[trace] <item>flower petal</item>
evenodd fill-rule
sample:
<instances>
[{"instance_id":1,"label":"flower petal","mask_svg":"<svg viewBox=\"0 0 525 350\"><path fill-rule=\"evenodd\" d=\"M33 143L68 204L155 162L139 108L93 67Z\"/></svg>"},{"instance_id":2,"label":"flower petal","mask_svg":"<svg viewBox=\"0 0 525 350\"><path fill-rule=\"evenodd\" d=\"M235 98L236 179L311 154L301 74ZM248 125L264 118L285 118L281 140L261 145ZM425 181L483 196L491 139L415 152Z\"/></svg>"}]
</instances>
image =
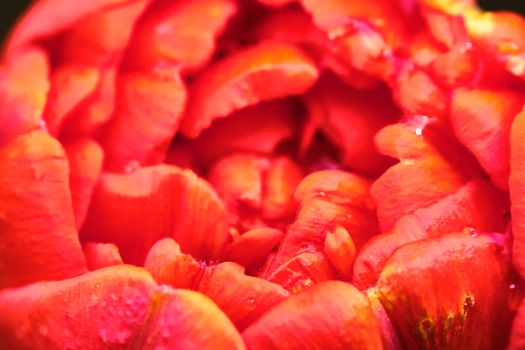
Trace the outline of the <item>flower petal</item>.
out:
<instances>
[{"instance_id":1,"label":"flower petal","mask_svg":"<svg viewBox=\"0 0 525 350\"><path fill-rule=\"evenodd\" d=\"M80 277L58 282L44 282L13 290L6 290L0 293L0 345L12 349L88 349L99 350L133 348L173 348L178 347L190 350L204 349L245 350L242 338L233 325L214 303L200 293L186 290L174 290L168 287L156 285L150 275L143 269L126 265L121 265L97 270Z\"/></svg>"},{"instance_id":2,"label":"flower petal","mask_svg":"<svg viewBox=\"0 0 525 350\"><path fill-rule=\"evenodd\" d=\"M427 207L421 208L410 214L401 217L388 232L379 235L371 239L360 251L355 262L353 283L361 289L369 288L375 283L387 259L400 247L408 243L442 235L449 232L455 232L464 230L468 233L503 231L506 227L507 201L504 195L485 181L473 180L466 184L457 191L441 199L437 202Z\"/></svg>"},{"instance_id":3,"label":"flower petal","mask_svg":"<svg viewBox=\"0 0 525 350\"><path fill-rule=\"evenodd\" d=\"M380 176L372 185L370 191L371 196L377 206L377 214L380 227L383 232L389 229L401 216L409 214L419 208L425 207L458 190L465 182L464 177L442 157L426 138L422 137L422 127L417 126L412 130L408 124L401 123L387 126L388 132L380 131L376 136L376 142L380 151L398 158L400 162L391 167Z\"/></svg>"},{"instance_id":4,"label":"flower petal","mask_svg":"<svg viewBox=\"0 0 525 350\"><path fill-rule=\"evenodd\" d=\"M138 18L152 0L130 0L104 7L83 17L70 28L58 37L54 53L59 64L73 64L101 68L120 62L121 56L128 45Z\"/></svg>"},{"instance_id":5,"label":"flower petal","mask_svg":"<svg viewBox=\"0 0 525 350\"><path fill-rule=\"evenodd\" d=\"M278 350L282 349L292 350L299 349L303 350L318 349L328 350L337 349L382 349L381 337L378 323L373 314L368 299L351 285L336 280L319 284L303 292L290 297L263 315L260 319L245 330L242 335L248 349L253 350Z\"/></svg>"},{"instance_id":6,"label":"flower petal","mask_svg":"<svg viewBox=\"0 0 525 350\"><path fill-rule=\"evenodd\" d=\"M87 264L88 270L92 271L95 270L110 266L119 265L124 264L121 257L117 246L113 244L109 243L95 243L89 242L83 245L83 249Z\"/></svg>"},{"instance_id":7,"label":"flower petal","mask_svg":"<svg viewBox=\"0 0 525 350\"><path fill-rule=\"evenodd\" d=\"M209 60L215 51L215 39L225 28L229 20L237 12L237 3L232 0L187 0L177 1L161 0L153 3L137 23L125 60L126 67L141 68L147 67L151 68L160 63L180 65L184 71L198 69Z\"/></svg>"},{"instance_id":8,"label":"flower petal","mask_svg":"<svg viewBox=\"0 0 525 350\"><path fill-rule=\"evenodd\" d=\"M234 152L253 152L265 154L271 154L279 144L298 135L300 106L288 100L277 100L255 105L235 112L227 118L220 119L214 122L211 127L203 131L197 139L189 141L181 141L172 146L167 161L176 163L181 156L176 152L188 147L193 156L192 163L199 167L207 167L213 161Z\"/></svg>"},{"instance_id":9,"label":"flower petal","mask_svg":"<svg viewBox=\"0 0 525 350\"><path fill-rule=\"evenodd\" d=\"M74 142L66 144L65 148L69 162L70 170L70 179L69 181L71 192L73 208L75 215L77 229L80 229L84 221L90 203L94 188L101 173L104 155L101 147L95 141L88 139L79 139Z\"/></svg>"},{"instance_id":10,"label":"flower petal","mask_svg":"<svg viewBox=\"0 0 525 350\"><path fill-rule=\"evenodd\" d=\"M228 238L226 211L221 202L211 187L191 171L185 171L173 166L161 165L152 167L142 168L128 174L103 174L95 190L91 206L82 233L83 240L115 243L119 247L124 261L142 265L149 249L158 240L165 237L171 237L179 243L183 252L192 254L197 259L215 259L220 255Z\"/></svg>"},{"instance_id":11,"label":"flower petal","mask_svg":"<svg viewBox=\"0 0 525 350\"><path fill-rule=\"evenodd\" d=\"M42 0L34 3L31 8L18 24L15 29L11 34L6 46L6 56L10 56L20 50L30 45L39 39L53 35L68 28L87 16L107 7L122 5L137 0L95 0L83 3L78 3L67 0Z\"/></svg>"},{"instance_id":12,"label":"flower petal","mask_svg":"<svg viewBox=\"0 0 525 350\"><path fill-rule=\"evenodd\" d=\"M318 76L318 71L314 63L301 51L292 45L274 41L266 41L253 46L244 48L213 64L198 76L190 88L191 92L187 110L181 125L181 130L184 135L194 138L210 125L214 119L224 117L237 110L264 101L303 93L313 85ZM268 80L273 82L271 90L267 84Z\"/></svg>"},{"instance_id":13,"label":"flower petal","mask_svg":"<svg viewBox=\"0 0 525 350\"><path fill-rule=\"evenodd\" d=\"M144 266L152 275L158 284L169 285L175 288L196 288L204 271L204 266L195 260L191 255L182 253L179 244L170 238L165 238L156 242L151 248L148 253Z\"/></svg>"},{"instance_id":14,"label":"flower petal","mask_svg":"<svg viewBox=\"0 0 525 350\"><path fill-rule=\"evenodd\" d=\"M450 119L455 135L476 157L484 169L490 176L494 184L504 190L508 190L509 164L510 151L509 146L509 137L512 120L521 109L525 101L525 95L520 95L510 91L471 89L460 88L453 91Z\"/></svg>"},{"instance_id":15,"label":"flower petal","mask_svg":"<svg viewBox=\"0 0 525 350\"><path fill-rule=\"evenodd\" d=\"M266 279L271 282L278 284L294 294L299 293L306 289L311 287L316 284L325 281L336 279L338 271L333 267L328 259L322 251L317 251L312 249L312 251L299 253L280 265L268 275L268 270L262 272L267 275Z\"/></svg>"},{"instance_id":16,"label":"flower petal","mask_svg":"<svg viewBox=\"0 0 525 350\"><path fill-rule=\"evenodd\" d=\"M513 242L512 253L514 266L521 276L525 278L525 196L523 195L525 192L525 151L524 147L525 133L525 109L515 117L512 124L510 138L510 174L509 183L511 207Z\"/></svg>"},{"instance_id":17,"label":"flower petal","mask_svg":"<svg viewBox=\"0 0 525 350\"><path fill-rule=\"evenodd\" d=\"M517 314L513 320L511 336L509 344L507 350L517 350L525 348L525 303L523 300L518 310Z\"/></svg>"},{"instance_id":18,"label":"flower petal","mask_svg":"<svg viewBox=\"0 0 525 350\"><path fill-rule=\"evenodd\" d=\"M235 262L243 266L248 270L252 270L255 268L260 267L272 251L281 241L283 234L281 230L267 227L254 229L244 233L227 246L224 253L224 260Z\"/></svg>"},{"instance_id":19,"label":"flower petal","mask_svg":"<svg viewBox=\"0 0 525 350\"><path fill-rule=\"evenodd\" d=\"M245 275L243 269L236 264L227 262L207 268L199 284L198 291L204 294L214 301L217 305L232 321L240 331L247 327L273 307L289 296L289 292L277 284L272 283L260 278Z\"/></svg>"},{"instance_id":20,"label":"flower petal","mask_svg":"<svg viewBox=\"0 0 525 350\"><path fill-rule=\"evenodd\" d=\"M394 324L400 332L408 348L429 349L443 348L450 349L495 349L505 337L506 324L510 319L510 312L507 306L510 267L508 254L498 235L480 235L476 237L462 233L456 233L403 246L397 250L384 267L376 288L376 292Z\"/></svg>"},{"instance_id":21,"label":"flower petal","mask_svg":"<svg viewBox=\"0 0 525 350\"><path fill-rule=\"evenodd\" d=\"M48 78L48 61L45 53L37 49L29 49L29 50L21 52L4 62L0 69L0 125L2 125L0 132L0 144L4 144L13 138L21 134L41 128L43 124L41 117L46 103L47 95L50 85Z\"/></svg>"},{"instance_id":22,"label":"flower petal","mask_svg":"<svg viewBox=\"0 0 525 350\"><path fill-rule=\"evenodd\" d=\"M60 67L53 71L51 78L51 88L48 95L48 101L44 113L44 119L51 134L57 136L60 134L61 126L70 113L84 100L95 91L100 77L98 70L94 68L75 65L60 66Z\"/></svg>"},{"instance_id":23,"label":"flower petal","mask_svg":"<svg viewBox=\"0 0 525 350\"><path fill-rule=\"evenodd\" d=\"M176 132L183 112L187 96L185 86L179 75L179 69L175 67L165 67L146 72L139 72L123 73L117 77L117 90L115 114L105 137L104 148L107 155L107 168L122 171L132 163L147 165L157 164L163 161L170 143Z\"/></svg>"},{"instance_id":24,"label":"flower petal","mask_svg":"<svg viewBox=\"0 0 525 350\"><path fill-rule=\"evenodd\" d=\"M300 167L288 157L281 157L269 158L246 153L235 153L221 159L212 166L207 177L227 206L230 216L230 223L243 230L247 230L265 225L265 221L276 223L292 219L295 210L295 204L293 200L293 194L303 175Z\"/></svg>"},{"instance_id":25,"label":"flower petal","mask_svg":"<svg viewBox=\"0 0 525 350\"><path fill-rule=\"evenodd\" d=\"M316 85L305 97L310 118L317 122L319 127L326 135L341 151L341 160L344 165L360 173L373 174L381 173L387 166L391 165L391 160L378 153L374 147L373 136L379 129L396 120L400 113L393 103L389 91L383 86L370 90L364 91L350 88L334 77L325 74Z\"/></svg>"},{"instance_id":26,"label":"flower petal","mask_svg":"<svg viewBox=\"0 0 525 350\"><path fill-rule=\"evenodd\" d=\"M77 235L70 196L67 160L64 151L58 142L46 133L39 131L35 131L18 137L0 148L0 230L2 234L0 240L0 288L19 285L41 280L51 280L68 278L86 272L85 261Z\"/></svg>"}]
</instances>

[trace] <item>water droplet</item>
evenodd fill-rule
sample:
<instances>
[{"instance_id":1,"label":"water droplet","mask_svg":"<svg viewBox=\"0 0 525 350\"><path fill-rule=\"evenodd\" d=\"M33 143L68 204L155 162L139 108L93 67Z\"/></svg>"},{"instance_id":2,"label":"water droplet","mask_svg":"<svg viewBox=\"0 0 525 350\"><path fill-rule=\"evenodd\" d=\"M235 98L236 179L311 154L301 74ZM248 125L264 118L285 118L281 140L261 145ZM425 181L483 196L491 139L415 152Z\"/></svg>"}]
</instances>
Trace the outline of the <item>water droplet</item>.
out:
<instances>
[{"instance_id":1,"label":"water droplet","mask_svg":"<svg viewBox=\"0 0 525 350\"><path fill-rule=\"evenodd\" d=\"M246 303L251 305L255 303L255 299L254 298L250 298L246 300Z\"/></svg>"},{"instance_id":2,"label":"water droplet","mask_svg":"<svg viewBox=\"0 0 525 350\"><path fill-rule=\"evenodd\" d=\"M322 197L326 197L327 196L325 192L324 191L320 191L319 193L318 191L318 196Z\"/></svg>"},{"instance_id":3,"label":"water droplet","mask_svg":"<svg viewBox=\"0 0 525 350\"><path fill-rule=\"evenodd\" d=\"M132 173L136 171L136 170L140 168L140 164L138 161L134 160L126 164L124 171L127 173Z\"/></svg>"},{"instance_id":4,"label":"water droplet","mask_svg":"<svg viewBox=\"0 0 525 350\"><path fill-rule=\"evenodd\" d=\"M516 288L516 284L513 283L509 285L509 289L511 290L515 290Z\"/></svg>"},{"instance_id":5,"label":"water droplet","mask_svg":"<svg viewBox=\"0 0 525 350\"><path fill-rule=\"evenodd\" d=\"M468 234L472 236L470 237L478 237L479 233L476 228L470 227L464 227L462 231L464 234Z\"/></svg>"}]
</instances>

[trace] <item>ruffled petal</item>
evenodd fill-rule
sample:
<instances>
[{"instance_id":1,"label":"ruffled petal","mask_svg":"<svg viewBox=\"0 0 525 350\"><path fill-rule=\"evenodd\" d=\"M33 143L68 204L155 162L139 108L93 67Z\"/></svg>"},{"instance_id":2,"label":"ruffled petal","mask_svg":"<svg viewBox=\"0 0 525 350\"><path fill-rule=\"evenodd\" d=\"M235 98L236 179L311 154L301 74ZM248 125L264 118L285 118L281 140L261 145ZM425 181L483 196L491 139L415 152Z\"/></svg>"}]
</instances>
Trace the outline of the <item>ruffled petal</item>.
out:
<instances>
[{"instance_id":1,"label":"ruffled petal","mask_svg":"<svg viewBox=\"0 0 525 350\"><path fill-rule=\"evenodd\" d=\"M512 249L513 261L516 269L522 277L525 277L525 196L523 195L525 192L525 152L524 148L525 132L525 111L521 111L515 118L512 125L510 139L510 174L509 183L511 206L513 245Z\"/></svg>"},{"instance_id":2,"label":"ruffled petal","mask_svg":"<svg viewBox=\"0 0 525 350\"><path fill-rule=\"evenodd\" d=\"M314 84L318 76L317 66L300 50L289 44L273 41L265 41L253 46L244 48L213 64L200 74L192 84L190 88L190 99L188 103L188 108L181 124L181 130L184 135L194 138L210 125L214 119L224 117L237 110L264 101L303 93ZM267 86L267 81L272 81L272 89Z\"/></svg>"},{"instance_id":3,"label":"ruffled petal","mask_svg":"<svg viewBox=\"0 0 525 350\"><path fill-rule=\"evenodd\" d=\"M0 233L0 288L16 286L40 280L52 280L68 278L86 272L84 256L77 236L69 186L68 166L65 153L59 143L45 132L36 131L18 137L0 148Z\"/></svg>"},{"instance_id":4,"label":"ruffled petal","mask_svg":"<svg viewBox=\"0 0 525 350\"><path fill-rule=\"evenodd\" d=\"M204 294L214 301L217 305L232 321L241 332L243 330L263 315L270 309L288 297L289 293L279 285L267 281L262 279L245 275L243 270L239 265L227 262L207 268L198 286L198 291Z\"/></svg>"},{"instance_id":5,"label":"ruffled petal","mask_svg":"<svg viewBox=\"0 0 525 350\"><path fill-rule=\"evenodd\" d=\"M318 349L328 350L337 349L383 349L382 345L378 322L373 313L367 298L351 285L342 282L328 281L317 285L303 292L290 297L269 311L243 332L243 338L249 350L285 350L292 350L299 349L303 350Z\"/></svg>"},{"instance_id":6,"label":"ruffled petal","mask_svg":"<svg viewBox=\"0 0 525 350\"><path fill-rule=\"evenodd\" d=\"M441 199L437 202L427 207L421 208L410 214L403 216L394 224L390 230L371 239L360 251L355 261L353 283L361 289L369 288L375 283L387 259L400 247L408 243L442 235L450 232L463 231L474 235L480 232L497 232L505 230L508 211L508 204L504 194L493 187L487 182L480 180L473 180L466 184L454 193Z\"/></svg>"},{"instance_id":7,"label":"ruffled petal","mask_svg":"<svg viewBox=\"0 0 525 350\"><path fill-rule=\"evenodd\" d=\"M102 170L103 158L104 156L102 148L95 141L88 139L80 139L73 142L66 144L65 148L69 162L70 172L70 178L69 183L71 192L73 209L75 214L76 224L77 229L80 229L85 219L94 189Z\"/></svg>"},{"instance_id":8,"label":"ruffled petal","mask_svg":"<svg viewBox=\"0 0 525 350\"><path fill-rule=\"evenodd\" d=\"M83 249L86 260L88 270L92 271L95 270L110 266L119 265L124 264L121 257L117 246L111 243L95 243L89 242L83 245Z\"/></svg>"},{"instance_id":9,"label":"ruffled petal","mask_svg":"<svg viewBox=\"0 0 525 350\"><path fill-rule=\"evenodd\" d=\"M87 241L116 243L125 262L142 265L151 246L161 238L170 237L179 243L183 252L192 254L195 258L208 260L218 258L229 238L226 213L223 204L209 185L190 171L185 171L173 166L161 165L152 167L142 168L126 174L117 174L103 173L95 190L91 206L82 231L82 238Z\"/></svg>"},{"instance_id":10,"label":"ruffled petal","mask_svg":"<svg viewBox=\"0 0 525 350\"><path fill-rule=\"evenodd\" d=\"M495 235L479 235L475 237L464 233L456 233L403 246L397 250L384 267L377 285L376 292L392 320L409 348L428 349L444 348L449 349L496 349L504 338L510 319L510 311L507 306L509 287L510 258L501 236Z\"/></svg>"}]
</instances>

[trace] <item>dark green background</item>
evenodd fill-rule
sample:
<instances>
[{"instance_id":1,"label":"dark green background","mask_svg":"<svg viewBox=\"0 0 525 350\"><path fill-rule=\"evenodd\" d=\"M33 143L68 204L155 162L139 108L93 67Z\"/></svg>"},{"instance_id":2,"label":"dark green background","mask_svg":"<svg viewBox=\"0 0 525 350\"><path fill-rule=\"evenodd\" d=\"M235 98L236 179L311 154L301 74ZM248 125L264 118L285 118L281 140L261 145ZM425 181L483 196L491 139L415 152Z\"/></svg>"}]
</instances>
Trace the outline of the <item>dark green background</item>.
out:
<instances>
[{"instance_id":1,"label":"dark green background","mask_svg":"<svg viewBox=\"0 0 525 350\"><path fill-rule=\"evenodd\" d=\"M29 0L0 0L0 41L2 41L8 31L21 13L31 1ZM525 16L525 0L479 0L480 5L488 10L507 9L523 13ZM91 1L89 0L70 0L73 1ZM365 0L347 0L350 1L367 1Z\"/></svg>"}]
</instances>

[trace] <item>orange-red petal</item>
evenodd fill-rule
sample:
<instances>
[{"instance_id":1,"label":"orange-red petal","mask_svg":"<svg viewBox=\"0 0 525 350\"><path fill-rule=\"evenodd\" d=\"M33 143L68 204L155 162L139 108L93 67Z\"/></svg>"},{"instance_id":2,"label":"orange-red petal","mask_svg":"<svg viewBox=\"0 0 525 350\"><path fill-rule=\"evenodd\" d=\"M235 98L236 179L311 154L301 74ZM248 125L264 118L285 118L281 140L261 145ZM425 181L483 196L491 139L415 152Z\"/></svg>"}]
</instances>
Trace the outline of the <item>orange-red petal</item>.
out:
<instances>
[{"instance_id":1,"label":"orange-red petal","mask_svg":"<svg viewBox=\"0 0 525 350\"><path fill-rule=\"evenodd\" d=\"M386 261L394 252L398 248L408 243L453 232L464 230L468 233L475 235L481 232L495 232L502 231L506 228L507 222L508 204L504 194L497 190L488 183L480 180L473 180L466 184L457 191L441 199L437 202L427 207L421 208L410 214L401 217L388 232L379 235L369 240L360 251L355 261L353 283L361 289L371 287L376 281Z\"/></svg>"},{"instance_id":2,"label":"orange-red petal","mask_svg":"<svg viewBox=\"0 0 525 350\"><path fill-rule=\"evenodd\" d=\"M95 141L88 139L80 139L73 142L66 144L65 148L69 162L70 174L70 178L69 182L77 229L80 229L84 221L91 199L92 194L102 170L103 158L104 156L102 148Z\"/></svg>"},{"instance_id":3,"label":"orange-red petal","mask_svg":"<svg viewBox=\"0 0 525 350\"><path fill-rule=\"evenodd\" d=\"M269 311L243 332L243 338L249 350L276 350L280 349L295 350L306 350L321 349L325 350L346 349L383 349L378 322L373 313L367 298L351 285L336 280L319 284L303 292L290 297Z\"/></svg>"},{"instance_id":4,"label":"orange-red petal","mask_svg":"<svg viewBox=\"0 0 525 350\"><path fill-rule=\"evenodd\" d=\"M260 267L265 260L269 255L278 245L281 241L283 234L280 230L268 227L263 227L248 231L233 240L226 248L224 254L224 260L235 262L243 266L247 269L252 270L253 268Z\"/></svg>"},{"instance_id":5,"label":"orange-red petal","mask_svg":"<svg viewBox=\"0 0 525 350\"><path fill-rule=\"evenodd\" d=\"M153 276L157 283L162 284L169 285L175 288L196 288L204 270L204 265L196 261L191 255L182 253L179 244L170 238L165 238L156 242L150 249L146 258L144 266Z\"/></svg>"},{"instance_id":6,"label":"orange-red petal","mask_svg":"<svg viewBox=\"0 0 525 350\"><path fill-rule=\"evenodd\" d=\"M288 297L289 293L278 284L272 283L260 278L245 275L242 267L234 263L227 262L207 268L199 284L198 291L204 294L214 301L221 310L227 315L240 331L246 328L273 307Z\"/></svg>"},{"instance_id":7,"label":"orange-red petal","mask_svg":"<svg viewBox=\"0 0 525 350\"><path fill-rule=\"evenodd\" d=\"M111 266L123 264L122 258L121 257L117 246L111 243L97 243L89 242L83 245L83 249L86 260L88 270L92 271L106 267Z\"/></svg>"},{"instance_id":8,"label":"orange-red petal","mask_svg":"<svg viewBox=\"0 0 525 350\"><path fill-rule=\"evenodd\" d=\"M476 157L483 168L490 176L493 183L501 189L508 190L509 164L510 151L509 146L509 137L512 120L521 109L525 101L525 95L521 95L511 91L471 89L460 88L453 91L450 119L455 135Z\"/></svg>"},{"instance_id":9,"label":"orange-red petal","mask_svg":"<svg viewBox=\"0 0 525 350\"><path fill-rule=\"evenodd\" d=\"M124 171L129 164L137 163L143 166L157 164L163 161L172 139L177 131L185 105L187 96L186 88L179 74L179 68L168 66L143 72L139 71L123 73L117 77L117 86L115 114L105 136L104 148L107 156L106 163L107 168L118 171Z\"/></svg>"},{"instance_id":10,"label":"orange-red petal","mask_svg":"<svg viewBox=\"0 0 525 350\"><path fill-rule=\"evenodd\" d=\"M513 242L512 253L514 266L521 276L525 277L525 180L525 111L521 111L515 118L512 124L510 139L510 173L509 184L511 207Z\"/></svg>"},{"instance_id":11,"label":"orange-red petal","mask_svg":"<svg viewBox=\"0 0 525 350\"><path fill-rule=\"evenodd\" d=\"M21 134L43 127L42 115L46 103L48 91L50 87L48 76L48 62L46 54L42 51L37 49L30 49L19 53L4 62L0 69L0 124L2 128L0 131L0 144L6 143L13 138Z\"/></svg>"},{"instance_id":12,"label":"orange-red petal","mask_svg":"<svg viewBox=\"0 0 525 350\"><path fill-rule=\"evenodd\" d=\"M497 349L505 337L511 312L506 305L509 291L509 254L500 235L479 235L475 237L464 233L455 233L406 245L398 249L385 265L375 290L394 324L402 336L408 348L429 349Z\"/></svg>"},{"instance_id":13,"label":"orange-red petal","mask_svg":"<svg viewBox=\"0 0 525 350\"><path fill-rule=\"evenodd\" d=\"M157 240L169 236L179 243L183 252L192 254L195 258L208 260L219 257L228 238L226 213L223 204L210 186L192 172L183 170L173 166L161 165L152 167L141 168L127 174L117 174L103 173L94 192L92 203L82 231L83 240L115 243L119 247L124 261L142 265L149 249Z\"/></svg>"},{"instance_id":14,"label":"orange-red petal","mask_svg":"<svg viewBox=\"0 0 525 350\"><path fill-rule=\"evenodd\" d=\"M7 349L64 349L68 348L101 350L131 348L173 348L178 347L190 350L210 349L227 350L244 350L245 346L240 335L230 321L211 300L199 293L186 290L175 290L165 286L157 286L146 270L126 265L122 265L97 270L77 278L58 282L42 282L18 289L3 291L0 295L0 344Z\"/></svg>"},{"instance_id":15,"label":"orange-red petal","mask_svg":"<svg viewBox=\"0 0 525 350\"><path fill-rule=\"evenodd\" d=\"M0 148L0 233L0 288L16 286L36 281L63 279L81 274L86 271L84 256L78 239L69 188L68 164L65 153L60 144L46 133L41 131L36 131L18 137Z\"/></svg>"},{"instance_id":16,"label":"orange-red petal","mask_svg":"<svg viewBox=\"0 0 525 350\"><path fill-rule=\"evenodd\" d=\"M195 138L205 129L210 126L214 119L224 117L237 110L264 101L303 93L314 84L318 76L317 68L310 58L297 48L292 45L275 41L265 41L256 45L244 48L213 64L200 74L192 84L190 88L190 98L187 110L181 125L181 130L184 135ZM271 88L266 82L272 81Z\"/></svg>"}]
</instances>

